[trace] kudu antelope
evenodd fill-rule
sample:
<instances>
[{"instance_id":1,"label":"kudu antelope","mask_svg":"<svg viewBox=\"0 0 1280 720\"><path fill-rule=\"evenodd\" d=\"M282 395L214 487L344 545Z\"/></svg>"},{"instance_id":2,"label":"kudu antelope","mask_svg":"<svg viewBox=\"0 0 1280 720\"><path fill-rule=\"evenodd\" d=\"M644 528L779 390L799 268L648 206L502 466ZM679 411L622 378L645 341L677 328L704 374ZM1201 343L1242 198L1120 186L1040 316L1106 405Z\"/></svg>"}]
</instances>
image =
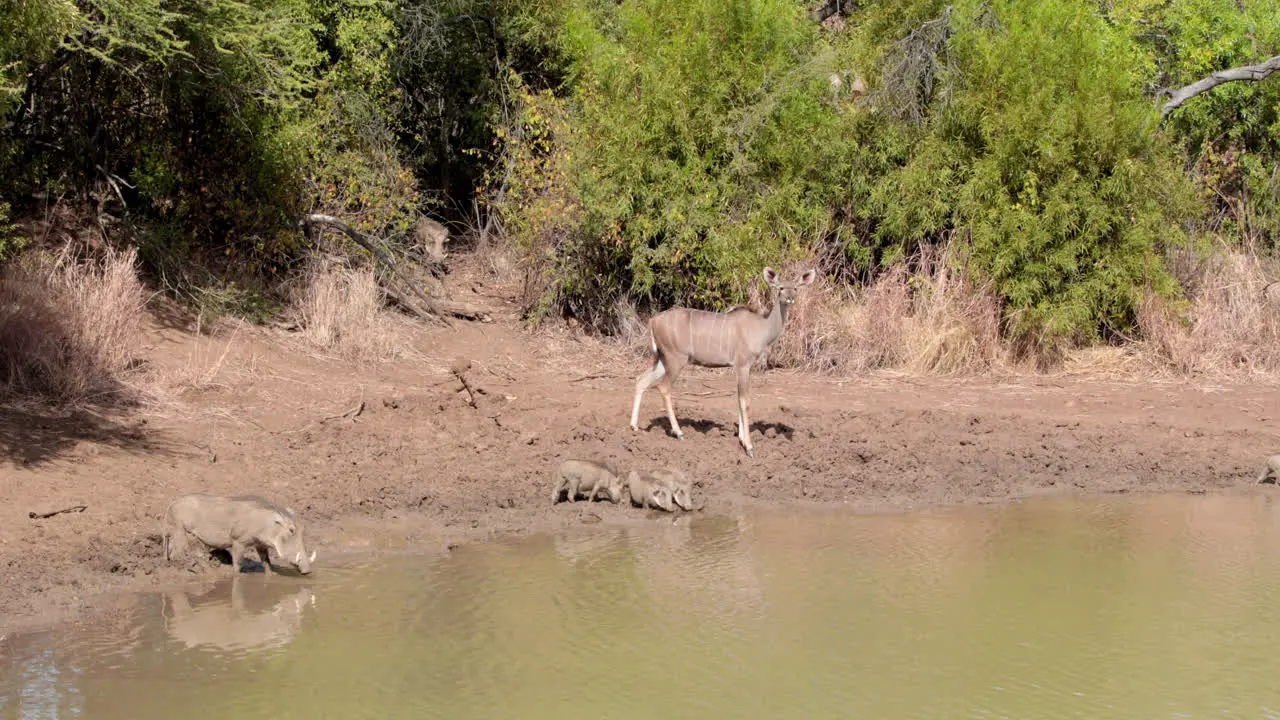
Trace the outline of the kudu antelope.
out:
<instances>
[{"instance_id":1,"label":"kudu antelope","mask_svg":"<svg viewBox=\"0 0 1280 720\"><path fill-rule=\"evenodd\" d=\"M806 271L794 283L783 282L776 271L766 266L762 274L771 291L773 303L770 313L765 316L740 306L726 312L711 312L679 307L668 309L649 320L652 353L651 366L637 378L631 423L632 431L637 430L640 404L645 391L655 383L663 397L671 428L677 438L684 439L676 417L670 392L682 369L689 363L706 367L734 367L737 378L738 418L738 438L750 458L754 456L749 427L749 375L752 364L780 336L789 310L801 289L812 284L816 277L815 270Z\"/></svg>"}]
</instances>

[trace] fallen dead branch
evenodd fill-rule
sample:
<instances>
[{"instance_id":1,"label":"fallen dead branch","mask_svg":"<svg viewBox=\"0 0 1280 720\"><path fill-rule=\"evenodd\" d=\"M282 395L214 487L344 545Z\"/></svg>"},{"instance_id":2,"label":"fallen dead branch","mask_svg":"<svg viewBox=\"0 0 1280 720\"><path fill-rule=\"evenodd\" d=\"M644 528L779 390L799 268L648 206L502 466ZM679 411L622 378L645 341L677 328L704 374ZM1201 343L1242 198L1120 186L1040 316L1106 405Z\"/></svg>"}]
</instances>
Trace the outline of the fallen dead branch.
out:
<instances>
[{"instance_id":1,"label":"fallen dead branch","mask_svg":"<svg viewBox=\"0 0 1280 720\"><path fill-rule=\"evenodd\" d=\"M309 233L315 225L332 227L342 232L355 243L371 253L375 260L387 273L382 287L392 299L421 319L452 326L445 314L471 320L489 321L488 315L482 310L469 304L430 296L419 288L405 276L393 255L385 249L385 241L360 231L335 217L322 214L307 214L298 223Z\"/></svg>"},{"instance_id":2,"label":"fallen dead branch","mask_svg":"<svg viewBox=\"0 0 1280 720\"><path fill-rule=\"evenodd\" d=\"M491 322L490 316L483 310L472 304L440 298L435 299L435 305L440 311L453 316L469 320L474 320L486 323Z\"/></svg>"},{"instance_id":3,"label":"fallen dead branch","mask_svg":"<svg viewBox=\"0 0 1280 720\"><path fill-rule=\"evenodd\" d=\"M46 519L60 514L69 513L76 513L85 511L88 505L77 505L66 508L56 510L44 513L38 513L34 511L29 512L29 518L34 519Z\"/></svg>"}]
</instances>

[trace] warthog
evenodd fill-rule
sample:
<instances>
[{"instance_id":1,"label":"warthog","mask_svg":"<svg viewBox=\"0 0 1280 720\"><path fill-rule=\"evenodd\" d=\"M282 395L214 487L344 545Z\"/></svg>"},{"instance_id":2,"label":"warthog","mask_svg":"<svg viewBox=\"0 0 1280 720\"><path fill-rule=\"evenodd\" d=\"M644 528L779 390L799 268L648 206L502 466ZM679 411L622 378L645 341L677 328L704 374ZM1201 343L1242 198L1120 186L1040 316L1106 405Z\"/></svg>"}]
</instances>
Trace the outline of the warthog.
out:
<instances>
[{"instance_id":1,"label":"warthog","mask_svg":"<svg viewBox=\"0 0 1280 720\"><path fill-rule=\"evenodd\" d=\"M1276 454L1268 458L1257 479L1258 484L1270 480L1280 484L1280 454Z\"/></svg>"},{"instance_id":2,"label":"warthog","mask_svg":"<svg viewBox=\"0 0 1280 720\"><path fill-rule=\"evenodd\" d=\"M616 504L622 499L623 481L612 469L602 464L590 461L569 459L560 464L553 476L553 489L552 500L553 504L559 503L561 495L567 493L568 502L575 502L580 493L586 493L588 501L594 501L599 491L603 489L612 503Z\"/></svg>"},{"instance_id":3,"label":"warthog","mask_svg":"<svg viewBox=\"0 0 1280 720\"><path fill-rule=\"evenodd\" d=\"M681 510L689 511L694 509L692 501L692 484L681 470L671 468L663 468L649 473L650 480L670 490L672 500Z\"/></svg>"},{"instance_id":4,"label":"warthog","mask_svg":"<svg viewBox=\"0 0 1280 720\"><path fill-rule=\"evenodd\" d=\"M439 262L446 259L445 243L449 238L449 231L437 221L424 217L419 219L415 229L415 236L424 251L430 259Z\"/></svg>"},{"instance_id":5,"label":"warthog","mask_svg":"<svg viewBox=\"0 0 1280 720\"><path fill-rule=\"evenodd\" d=\"M238 573L246 549L255 548L266 573L271 573L271 562L281 562L293 567L303 574L309 574L316 555L314 551L307 555L303 537L302 525L290 508L283 508L259 496L222 497L203 494L192 494L177 499L167 508L165 521L164 546L166 561L179 557L185 550L189 534L211 548L229 550L234 570Z\"/></svg>"},{"instance_id":6,"label":"warthog","mask_svg":"<svg viewBox=\"0 0 1280 720\"><path fill-rule=\"evenodd\" d=\"M673 507L671 490L651 475L647 473L643 475L633 470L628 475L626 484L632 505L645 508L657 508L671 513Z\"/></svg>"}]
</instances>

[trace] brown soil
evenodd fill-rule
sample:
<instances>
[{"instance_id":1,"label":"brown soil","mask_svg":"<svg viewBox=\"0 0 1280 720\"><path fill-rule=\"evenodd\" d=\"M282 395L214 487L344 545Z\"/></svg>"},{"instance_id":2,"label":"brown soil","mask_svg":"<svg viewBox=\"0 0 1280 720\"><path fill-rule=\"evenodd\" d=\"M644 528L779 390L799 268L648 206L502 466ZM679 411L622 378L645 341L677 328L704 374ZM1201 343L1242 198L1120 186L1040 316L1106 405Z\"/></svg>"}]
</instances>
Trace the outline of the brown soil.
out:
<instances>
[{"instance_id":1,"label":"brown soil","mask_svg":"<svg viewBox=\"0 0 1280 720\"><path fill-rule=\"evenodd\" d=\"M852 504L866 508L995 501L1035 494L1193 491L1251 486L1265 455L1280 451L1280 390L1272 386L1125 383L1039 376L955 380L886 376L842 379L758 370L753 379L754 460L746 457L734 438L734 382L727 371L692 369L681 380L675 400L687 437L680 442L668 433L657 390L646 395L638 434L627 428L633 383L644 362L637 349L602 344L565 329L528 333L514 316L513 291L478 271L455 273L450 285L456 297L490 307L494 323L455 322L455 328L422 330L414 342L422 356L368 367L316 357L289 332L241 327L198 338L166 316L156 315L145 354L155 371L183 380L188 390L154 410L126 413L0 408L0 491L5 499L0 524L0 632L49 622L103 605L109 593L149 589L231 570L217 563L169 565L160 557L160 517L169 500L186 492L261 493L290 505L305 517L321 560L349 550L435 550L500 533L552 530L584 522L655 521L645 512L608 503L551 505L550 473L561 459L599 457L623 469L676 465L698 480L707 511L728 511L747 503ZM476 407L449 370L458 357L467 360ZM27 514L84 504L88 509L38 520Z\"/></svg>"}]
</instances>

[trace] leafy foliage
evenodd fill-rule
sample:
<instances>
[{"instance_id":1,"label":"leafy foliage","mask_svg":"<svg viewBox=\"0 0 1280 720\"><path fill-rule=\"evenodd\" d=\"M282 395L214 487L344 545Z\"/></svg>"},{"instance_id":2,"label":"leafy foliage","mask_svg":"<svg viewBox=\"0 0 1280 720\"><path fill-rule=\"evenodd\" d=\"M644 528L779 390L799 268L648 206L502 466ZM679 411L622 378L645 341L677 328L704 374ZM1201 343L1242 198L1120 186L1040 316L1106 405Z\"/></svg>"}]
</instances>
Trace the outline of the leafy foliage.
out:
<instances>
[{"instance_id":1,"label":"leafy foliage","mask_svg":"<svg viewBox=\"0 0 1280 720\"><path fill-rule=\"evenodd\" d=\"M1274 172L1280 155L1280 84L1273 80L1259 83L1228 83L1196 98L1174 112L1170 119L1171 139L1187 153L1192 176L1209 211L1199 217L1199 227L1239 243L1274 252L1280 245L1280 177ZM1260 0L1238 3L1233 0L1178 0L1167 4L1135 1L1125 10L1139 29L1136 34L1148 51L1147 63L1154 68L1152 87L1177 87L1195 81L1215 71L1255 63L1280 53L1280 1Z\"/></svg>"},{"instance_id":2,"label":"leafy foliage","mask_svg":"<svg viewBox=\"0 0 1280 720\"><path fill-rule=\"evenodd\" d=\"M24 93L30 98L0 136L0 168L17 181L3 193L18 207L36 190L58 197L69 191L107 214L126 215L157 230L144 234L143 257L154 271L215 265L266 277L292 264L304 248L295 222L302 211L314 209L348 215L354 224L379 232L407 230L417 210L418 196L410 173L399 160L394 123L395 86L389 65L396 32L391 3L374 1L355 3L318 0L129 0L86 0L52 55L22 46L23 61L30 70Z\"/></svg>"},{"instance_id":3,"label":"leafy foliage","mask_svg":"<svg viewBox=\"0 0 1280 720\"><path fill-rule=\"evenodd\" d=\"M497 129L510 125L507 84L510 55L503 27L499 24L504 11L500 3L489 0L407 0L398 9L399 42L391 59L396 85L402 96L400 142L408 161L425 187L434 189L437 200L449 199L460 206L469 197L485 172L497 162L502 149L495 146Z\"/></svg>"},{"instance_id":4,"label":"leafy foliage","mask_svg":"<svg viewBox=\"0 0 1280 720\"><path fill-rule=\"evenodd\" d=\"M938 159L952 166L957 183L952 222L971 236L974 261L1007 299L1013 332L1043 346L1060 338L1092 339L1099 328L1127 329L1133 324L1141 286L1150 285L1163 294L1174 289L1159 260L1162 243L1176 242L1190 206L1175 156L1151 134L1153 109L1130 73L1137 50L1129 39L1111 30L1088 3L1056 2L1018 3L994 2L989 5L1001 27L972 26L957 34L955 49L965 70L965 87L956 93L955 105L938 119L931 136L941 148L928 143L912 163Z\"/></svg>"},{"instance_id":5,"label":"leafy foliage","mask_svg":"<svg viewBox=\"0 0 1280 720\"><path fill-rule=\"evenodd\" d=\"M1175 290L1162 268L1161 247L1181 237L1180 223L1194 208L1174 150L1154 133L1154 107L1141 90L1152 64L1146 50L1122 29L1100 17L1093 3L1070 1L873 4L850 15L855 31L824 36L793 3L766 0L596 3L567 2L546 22L562 29L555 41L569 65L563 130L554 140L566 174L551 200L545 193L513 199L512 215L527 217L572 199L578 215L549 238L523 225L517 236L529 253L555 256L548 292L572 313L594 317L621 293L632 299L720 306L740 300L760 266L816 252L834 270L854 264L866 272L911 256L919 244L958 238L970 244L965 256L1006 298L1008 330L1039 348L1132 325L1140 289ZM849 77L866 74L878 87L865 101L848 94Z\"/></svg>"},{"instance_id":6,"label":"leafy foliage","mask_svg":"<svg viewBox=\"0 0 1280 720\"><path fill-rule=\"evenodd\" d=\"M824 181L848 167L849 143L821 93L835 56L819 47L817 32L796 4L779 0L738 0L728 3L646 0L626 3L571 3L556 7L554 48L564 60L571 93L565 101L570 117L551 138L541 126L546 106L526 105L526 133L517 139L534 145L523 159L541 164L550 153L565 182L544 183L545 192L513 197L512 216L547 215L550 208L574 206L579 214L552 237L527 230L544 226L537 221L515 224L517 240L532 253L551 253L550 291L582 316L593 316L620 292L661 303L687 299L714 306L738 299L763 262L795 254L828 227L838 188Z\"/></svg>"},{"instance_id":7,"label":"leafy foliage","mask_svg":"<svg viewBox=\"0 0 1280 720\"><path fill-rule=\"evenodd\" d=\"M563 311L607 330L623 304L723 307L746 299L762 265L817 261L835 281L866 284L937 247L999 297L1004 335L1036 354L1133 331L1140 297L1180 293L1164 265L1171 249L1209 233L1253 249L1274 250L1280 235L1280 82L1231 83L1195 99L1159 124L1158 92L1280 52L1280 0L916 0L845 3L837 25L818 25L792 0L26 0L1 6L0 76L0 225L35 212L33 197L70 198L135 230L142 258L155 274L210 286L207 296L259 298L308 251L295 223L303 211L326 211L384 238L404 238L422 211L471 218L485 209L496 214L525 259L528 309L535 317ZM0 258L20 241L4 230Z\"/></svg>"},{"instance_id":8,"label":"leafy foliage","mask_svg":"<svg viewBox=\"0 0 1280 720\"><path fill-rule=\"evenodd\" d=\"M46 61L55 50L58 40L73 29L79 20L78 9L72 0L29 0L22 2L7 2L0 6L0 24L5 30L0 36L0 122L21 102L25 86L24 78L32 65Z\"/></svg>"}]
</instances>

